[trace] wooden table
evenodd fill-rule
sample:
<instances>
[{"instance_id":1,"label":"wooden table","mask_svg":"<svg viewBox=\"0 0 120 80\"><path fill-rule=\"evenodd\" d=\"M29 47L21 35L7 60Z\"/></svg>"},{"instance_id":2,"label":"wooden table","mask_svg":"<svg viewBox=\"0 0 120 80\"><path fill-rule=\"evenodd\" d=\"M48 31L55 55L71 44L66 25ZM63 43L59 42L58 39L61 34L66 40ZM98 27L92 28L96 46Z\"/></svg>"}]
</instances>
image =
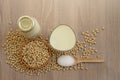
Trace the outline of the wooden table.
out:
<instances>
[{"instance_id":1,"label":"wooden table","mask_svg":"<svg viewBox=\"0 0 120 80\"><path fill-rule=\"evenodd\" d=\"M0 54L0 80L119 80L120 78L120 27L120 0L0 0ZM52 71L45 74L45 73L42 74L38 76L32 76L26 75L23 73L17 72L9 67L10 66L5 63L6 56L1 46L3 43L5 39L5 37L10 28L16 28L16 20L23 15L27 15L35 17L39 22L42 28L42 32L47 38L51 30L56 26L60 24L65 24L69 25L75 30L77 37L77 39L81 39L81 33L82 31L91 30L95 29L97 27L99 28L103 26L105 27L105 30L100 33L99 34L97 38L97 43L96 47L98 50L100 55L101 53L106 61L103 63L93 63L87 64L85 65L89 68L88 70L68 71L63 72L61 71Z\"/></svg>"}]
</instances>

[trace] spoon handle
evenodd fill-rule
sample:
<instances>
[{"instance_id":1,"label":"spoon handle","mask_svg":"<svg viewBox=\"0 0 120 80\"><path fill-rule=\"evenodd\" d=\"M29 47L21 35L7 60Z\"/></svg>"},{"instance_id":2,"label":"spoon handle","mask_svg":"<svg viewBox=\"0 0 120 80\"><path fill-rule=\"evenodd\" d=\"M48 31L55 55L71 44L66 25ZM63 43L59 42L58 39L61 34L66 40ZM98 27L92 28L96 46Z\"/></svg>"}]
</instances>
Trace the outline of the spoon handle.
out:
<instances>
[{"instance_id":1,"label":"spoon handle","mask_svg":"<svg viewBox=\"0 0 120 80\"><path fill-rule=\"evenodd\" d=\"M90 62L88 63L93 62L91 63L100 62L104 62L104 59L102 58L80 58L78 62L77 60L78 63L83 62Z\"/></svg>"},{"instance_id":2,"label":"spoon handle","mask_svg":"<svg viewBox=\"0 0 120 80\"><path fill-rule=\"evenodd\" d=\"M104 59L102 58L81 58L81 57L77 55L78 56L74 56L75 60L76 58L76 63L84 62L88 62L88 63L92 62L93 63L100 62L104 62Z\"/></svg>"}]
</instances>

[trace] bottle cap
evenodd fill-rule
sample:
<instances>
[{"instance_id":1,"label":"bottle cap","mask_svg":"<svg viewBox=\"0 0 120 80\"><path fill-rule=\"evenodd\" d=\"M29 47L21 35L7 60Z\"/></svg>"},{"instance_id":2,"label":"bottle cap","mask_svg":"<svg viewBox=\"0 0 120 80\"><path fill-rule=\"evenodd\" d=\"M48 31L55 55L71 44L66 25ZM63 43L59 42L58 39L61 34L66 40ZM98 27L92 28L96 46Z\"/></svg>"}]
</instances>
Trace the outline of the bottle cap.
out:
<instances>
[{"instance_id":1,"label":"bottle cap","mask_svg":"<svg viewBox=\"0 0 120 80\"><path fill-rule=\"evenodd\" d=\"M18 25L20 30L25 32L29 31L33 28L34 24L34 22L31 17L27 16L21 16L18 20Z\"/></svg>"}]
</instances>

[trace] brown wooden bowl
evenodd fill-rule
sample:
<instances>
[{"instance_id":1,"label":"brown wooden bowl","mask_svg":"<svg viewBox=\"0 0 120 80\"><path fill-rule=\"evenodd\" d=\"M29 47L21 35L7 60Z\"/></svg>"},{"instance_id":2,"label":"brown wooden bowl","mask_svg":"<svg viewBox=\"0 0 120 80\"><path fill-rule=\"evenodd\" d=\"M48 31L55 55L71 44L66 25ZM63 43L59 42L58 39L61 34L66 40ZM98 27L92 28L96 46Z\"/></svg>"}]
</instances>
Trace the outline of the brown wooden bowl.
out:
<instances>
[{"instance_id":1,"label":"brown wooden bowl","mask_svg":"<svg viewBox=\"0 0 120 80\"><path fill-rule=\"evenodd\" d=\"M26 46L25 45L29 44L31 41L40 41L44 43L48 48L49 55L47 56L50 56L48 60L45 60L47 61L42 64L43 65L37 66L35 66L33 67L28 64L28 62L26 62L23 58L24 56L21 48L22 60L26 67L27 65L28 68L35 69L40 69L44 67L49 63L51 56L51 48L49 44L45 39L36 38L34 39L29 39L29 40L26 44L22 46L22 48Z\"/></svg>"}]
</instances>

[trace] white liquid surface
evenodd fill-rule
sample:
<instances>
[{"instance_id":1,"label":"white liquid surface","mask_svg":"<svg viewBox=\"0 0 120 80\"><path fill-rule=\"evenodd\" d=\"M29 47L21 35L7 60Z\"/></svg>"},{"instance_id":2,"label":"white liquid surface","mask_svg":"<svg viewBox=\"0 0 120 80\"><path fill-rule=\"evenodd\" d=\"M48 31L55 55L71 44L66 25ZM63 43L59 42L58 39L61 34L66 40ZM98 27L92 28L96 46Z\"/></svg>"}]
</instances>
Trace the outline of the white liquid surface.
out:
<instances>
[{"instance_id":1,"label":"white liquid surface","mask_svg":"<svg viewBox=\"0 0 120 80\"><path fill-rule=\"evenodd\" d=\"M76 43L76 38L75 34L72 29L68 26L64 25L61 25L57 27L52 33L50 37L50 43L53 48L59 50L64 51L72 49L75 45Z\"/></svg>"}]
</instances>

